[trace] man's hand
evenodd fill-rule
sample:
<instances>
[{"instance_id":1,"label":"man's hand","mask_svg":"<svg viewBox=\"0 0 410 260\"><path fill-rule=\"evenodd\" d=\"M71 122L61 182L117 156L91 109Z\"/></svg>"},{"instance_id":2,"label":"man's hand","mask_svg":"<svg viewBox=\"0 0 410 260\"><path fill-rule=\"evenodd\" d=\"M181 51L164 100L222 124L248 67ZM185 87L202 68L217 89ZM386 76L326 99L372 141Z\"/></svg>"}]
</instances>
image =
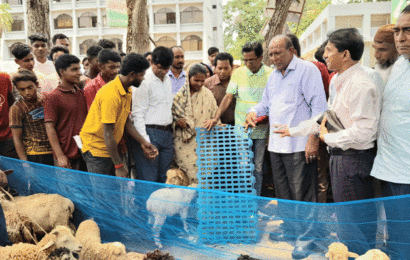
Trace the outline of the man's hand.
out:
<instances>
[{"instance_id":1,"label":"man's hand","mask_svg":"<svg viewBox=\"0 0 410 260\"><path fill-rule=\"evenodd\" d=\"M327 116L324 116L324 117L321 123L320 128L320 137L319 135L320 141L321 139L324 143L324 135L329 133L326 127L325 127L327 120Z\"/></svg>"},{"instance_id":2,"label":"man's hand","mask_svg":"<svg viewBox=\"0 0 410 260\"><path fill-rule=\"evenodd\" d=\"M275 124L271 126L275 128L279 130L272 131L274 132L272 133L280 134L280 138L287 137L291 137L289 130L289 127L286 125Z\"/></svg>"},{"instance_id":3,"label":"man's hand","mask_svg":"<svg viewBox=\"0 0 410 260\"><path fill-rule=\"evenodd\" d=\"M178 120L177 123L180 127L184 129L185 127L186 129L187 125L186 119L181 118L181 119Z\"/></svg>"},{"instance_id":4,"label":"man's hand","mask_svg":"<svg viewBox=\"0 0 410 260\"><path fill-rule=\"evenodd\" d=\"M255 121L255 120L257 116L258 115L254 112L251 112L247 114L245 121L245 130L249 129L247 128L250 127L254 127L256 126Z\"/></svg>"},{"instance_id":5,"label":"man's hand","mask_svg":"<svg viewBox=\"0 0 410 260\"><path fill-rule=\"evenodd\" d=\"M121 177L126 178L128 177L128 171L125 166L120 167L122 168L115 169L115 174L117 177Z\"/></svg>"},{"instance_id":6,"label":"man's hand","mask_svg":"<svg viewBox=\"0 0 410 260\"><path fill-rule=\"evenodd\" d=\"M219 119L215 118L212 118L214 119L206 120L204 124L204 128L206 128L208 132L209 131L217 124L217 123Z\"/></svg>"},{"instance_id":7,"label":"man's hand","mask_svg":"<svg viewBox=\"0 0 410 260\"><path fill-rule=\"evenodd\" d=\"M69 159L64 155L62 156L57 158L58 166L59 167L71 169L71 165Z\"/></svg>"},{"instance_id":8,"label":"man's hand","mask_svg":"<svg viewBox=\"0 0 410 260\"><path fill-rule=\"evenodd\" d=\"M310 136L309 136L305 149L305 155L306 163L311 163L316 160L318 159L319 140L320 139L313 135L312 135Z\"/></svg>"},{"instance_id":9,"label":"man's hand","mask_svg":"<svg viewBox=\"0 0 410 260\"><path fill-rule=\"evenodd\" d=\"M147 142L148 143L141 144L141 146L143 150L145 156L149 159L153 161L157 157L159 153L156 147L153 145Z\"/></svg>"}]
</instances>

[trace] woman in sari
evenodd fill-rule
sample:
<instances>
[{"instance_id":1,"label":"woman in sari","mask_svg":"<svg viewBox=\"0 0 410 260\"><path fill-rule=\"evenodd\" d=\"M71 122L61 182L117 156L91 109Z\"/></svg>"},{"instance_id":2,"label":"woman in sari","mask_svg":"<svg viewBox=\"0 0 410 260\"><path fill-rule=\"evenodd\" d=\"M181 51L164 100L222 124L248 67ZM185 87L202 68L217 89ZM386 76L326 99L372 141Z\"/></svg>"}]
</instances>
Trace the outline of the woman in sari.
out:
<instances>
[{"instance_id":1,"label":"woman in sari","mask_svg":"<svg viewBox=\"0 0 410 260\"><path fill-rule=\"evenodd\" d=\"M206 120L209 120L214 117L218 108L216 101L211 91L204 86L204 82L206 78L207 70L202 64L194 64L189 70L186 84L185 84L175 96L172 109L174 137L175 161L178 166L187 173L191 183L198 183L197 174L198 169L196 162L198 157L196 151L197 146L196 137L196 127L203 127Z\"/></svg>"}]
</instances>

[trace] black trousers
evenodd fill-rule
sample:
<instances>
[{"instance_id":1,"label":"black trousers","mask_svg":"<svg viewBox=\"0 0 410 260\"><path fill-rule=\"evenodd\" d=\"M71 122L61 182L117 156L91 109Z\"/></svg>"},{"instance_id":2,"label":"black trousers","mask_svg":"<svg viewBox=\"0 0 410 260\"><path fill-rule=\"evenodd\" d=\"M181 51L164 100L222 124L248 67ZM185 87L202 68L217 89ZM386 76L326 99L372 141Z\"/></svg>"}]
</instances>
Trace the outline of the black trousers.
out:
<instances>
[{"instance_id":1,"label":"black trousers","mask_svg":"<svg viewBox=\"0 0 410 260\"><path fill-rule=\"evenodd\" d=\"M283 199L312 202L317 202L318 198L318 170L317 161L310 163L306 163L305 156L305 152L301 152L286 154L270 152L274 185L277 198Z\"/></svg>"},{"instance_id":2,"label":"black trousers","mask_svg":"<svg viewBox=\"0 0 410 260\"><path fill-rule=\"evenodd\" d=\"M334 202L343 202L369 199L374 198L373 177L370 176L375 156L373 152L368 152L349 156L341 155L330 155L330 172ZM337 224L335 227L338 237L342 243L348 246L350 252L356 253L360 255L373 248L376 243L377 221L377 206L375 202L364 202L361 204L348 204L335 207L336 211Z\"/></svg>"}]
</instances>

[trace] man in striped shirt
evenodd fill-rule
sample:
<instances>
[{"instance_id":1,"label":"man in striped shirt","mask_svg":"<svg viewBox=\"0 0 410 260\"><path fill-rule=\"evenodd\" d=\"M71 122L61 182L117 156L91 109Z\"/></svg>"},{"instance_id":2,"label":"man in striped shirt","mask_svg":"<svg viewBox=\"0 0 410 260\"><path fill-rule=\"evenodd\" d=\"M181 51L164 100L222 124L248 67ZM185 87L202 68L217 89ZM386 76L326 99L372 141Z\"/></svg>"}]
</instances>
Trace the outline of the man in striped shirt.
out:
<instances>
[{"instance_id":1,"label":"man in striped shirt","mask_svg":"<svg viewBox=\"0 0 410 260\"><path fill-rule=\"evenodd\" d=\"M269 77L273 70L262 63L263 53L263 49L261 44L257 42L246 43L242 49L244 60L246 66L236 69L232 76L224 97L214 118L205 126L209 129L216 125L216 123L225 112L235 97L237 101L235 111L235 125L244 125L247 111L254 106L260 101ZM268 124L261 124L254 128L250 136L253 141L253 145L252 150L254 154L254 161L255 169L254 173L255 179L255 188L258 196L261 194L263 172L262 168L265 155L268 132Z\"/></svg>"}]
</instances>

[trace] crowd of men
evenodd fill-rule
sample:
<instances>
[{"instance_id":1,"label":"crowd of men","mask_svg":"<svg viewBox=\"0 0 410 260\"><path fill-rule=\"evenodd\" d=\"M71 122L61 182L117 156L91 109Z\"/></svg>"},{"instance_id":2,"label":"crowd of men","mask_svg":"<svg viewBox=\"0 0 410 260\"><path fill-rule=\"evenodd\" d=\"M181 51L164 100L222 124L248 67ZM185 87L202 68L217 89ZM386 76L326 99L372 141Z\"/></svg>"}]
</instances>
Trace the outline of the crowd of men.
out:
<instances>
[{"instance_id":1,"label":"crowd of men","mask_svg":"<svg viewBox=\"0 0 410 260\"><path fill-rule=\"evenodd\" d=\"M244 67L235 68L232 56L213 47L208 50L210 64L202 64L208 70L204 86L214 94L218 109L214 117L203 124L209 131L220 121L224 124L254 127L250 136L253 141L255 187L257 195L261 195L263 177L266 172L265 153L269 152L276 198L312 202L326 202L329 171L334 202L341 202L387 196L410 194L410 178L408 172L410 168L410 142L406 136L410 127L410 92L406 89L410 84L410 6L406 6L395 25L385 25L376 32L373 45L377 62L374 70L359 64L365 47L363 39L358 30L353 28L341 29L331 33L315 54L316 61L312 62L300 59L300 46L296 35L278 35L268 44L271 67L262 64L263 48L259 42L247 42L242 49ZM174 120L171 110L175 96L187 82L184 51L180 46L169 48L160 46L145 55L131 53L126 55L115 50L115 44L106 39L87 49L87 58L82 61L69 52L70 41L65 35L57 34L52 39L53 47L49 50L48 39L37 34L29 36L30 45L20 44L11 49L19 68L13 75L0 73L1 122L0 131L0 155L56 166L122 177L129 177L130 157L134 162L138 179L165 183L167 171L174 162L173 124ZM386 211L387 218L399 221L406 219L406 211ZM362 253L370 246L352 242L352 251ZM295 259L304 257L306 246L294 248L293 255ZM389 237L396 242L408 242L409 236ZM269 115L269 122L257 124L257 117ZM292 228L285 223L281 226L285 234ZM366 232L365 239L371 240L372 232ZM273 239L280 240L280 234Z\"/></svg>"}]
</instances>

